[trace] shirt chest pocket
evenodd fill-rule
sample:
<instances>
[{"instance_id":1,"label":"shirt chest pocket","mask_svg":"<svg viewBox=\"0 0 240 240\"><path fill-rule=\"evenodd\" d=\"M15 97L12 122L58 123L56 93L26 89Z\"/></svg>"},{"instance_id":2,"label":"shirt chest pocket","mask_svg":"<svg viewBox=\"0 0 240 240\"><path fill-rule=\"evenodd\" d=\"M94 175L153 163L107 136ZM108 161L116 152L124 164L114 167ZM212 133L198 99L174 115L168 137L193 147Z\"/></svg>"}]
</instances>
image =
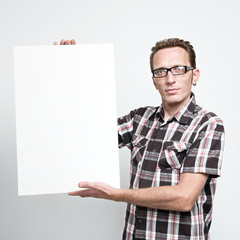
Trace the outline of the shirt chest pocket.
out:
<instances>
[{"instance_id":1,"label":"shirt chest pocket","mask_svg":"<svg viewBox=\"0 0 240 240\"><path fill-rule=\"evenodd\" d=\"M171 141L164 141L161 154L160 157L159 164L158 162L159 167L163 170L178 170L181 168L182 164L182 163L191 144L190 143L179 141L181 142Z\"/></svg>"}]
</instances>

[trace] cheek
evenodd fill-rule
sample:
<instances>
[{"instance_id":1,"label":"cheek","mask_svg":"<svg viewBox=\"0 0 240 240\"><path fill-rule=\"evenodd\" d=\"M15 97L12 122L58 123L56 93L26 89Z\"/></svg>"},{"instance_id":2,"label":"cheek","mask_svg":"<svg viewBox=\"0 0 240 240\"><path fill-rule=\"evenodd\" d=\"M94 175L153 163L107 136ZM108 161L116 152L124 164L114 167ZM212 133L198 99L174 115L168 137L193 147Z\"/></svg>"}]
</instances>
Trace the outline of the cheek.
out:
<instances>
[{"instance_id":1,"label":"cheek","mask_svg":"<svg viewBox=\"0 0 240 240\"><path fill-rule=\"evenodd\" d=\"M159 82L161 81L156 81L155 84L156 88L160 91L162 91L163 87L164 89L163 83Z\"/></svg>"},{"instance_id":2,"label":"cheek","mask_svg":"<svg viewBox=\"0 0 240 240\"><path fill-rule=\"evenodd\" d=\"M186 81L185 82L182 87L183 87L184 90L188 92L191 90L192 86L192 77L190 78Z\"/></svg>"},{"instance_id":3,"label":"cheek","mask_svg":"<svg viewBox=\"0 0 240 240\"><path fill-rule=\"evenodd\" d=\"M162 84L158 84L157 87L159 92L162 94L164 93L164 86Z\"/></svg>"}]
</instances>

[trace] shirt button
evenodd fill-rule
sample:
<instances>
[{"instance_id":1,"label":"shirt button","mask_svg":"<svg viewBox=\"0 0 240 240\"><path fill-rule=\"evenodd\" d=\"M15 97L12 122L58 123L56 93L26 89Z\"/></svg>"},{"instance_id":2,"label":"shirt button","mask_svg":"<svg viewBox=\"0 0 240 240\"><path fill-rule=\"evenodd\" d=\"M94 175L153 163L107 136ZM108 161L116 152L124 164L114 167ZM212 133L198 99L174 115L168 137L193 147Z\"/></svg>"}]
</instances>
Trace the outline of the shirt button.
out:
<instances>
[{"instance_id":1,"label":"shirt button","mask_svg":"<svg viewBox=\"0 0 240 240\"><path fill-rule=\"evenodd\" d=\"M141 223L142 223L142 219L138 219L138 222Z\"/></svg>"},{"instance_id":2,"label":"shirt button","mask_svg":"<svg viewBox=\"0 0 240 240\"><path fill-rule=\"evenodd\" d=\"M156 149L153 149L153 152L156 152Z\"/></svg>"}]
</instances>

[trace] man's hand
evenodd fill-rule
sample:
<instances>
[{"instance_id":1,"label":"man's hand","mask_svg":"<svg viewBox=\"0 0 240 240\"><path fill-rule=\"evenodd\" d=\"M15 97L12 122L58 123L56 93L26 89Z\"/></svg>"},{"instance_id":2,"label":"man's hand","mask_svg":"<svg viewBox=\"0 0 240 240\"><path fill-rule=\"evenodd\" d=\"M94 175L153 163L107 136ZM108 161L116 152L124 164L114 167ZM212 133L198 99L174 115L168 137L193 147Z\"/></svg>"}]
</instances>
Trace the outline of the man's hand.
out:
<instances>
[{"instance_id":1,"label":"man's hand","mask_svg":"<svg viewBox=\"0 0 240 240\"><path fill-rule=\"evenodd\" d=\"M77 191L67 193L71 196L79 196L84 198L87 197L100 198L102 199L115 200L116 197L121 190L111 187L111 186L104 183L98 182L80 182L78 185L79 188L84 188L84 189Z\"/></svg>"},{"instance_id":2,"label":"man's hand","mask_svg":"<svg viewBox=\"0 0 240 240\"><path fill-rule=\"evenodd\" d=\"M69 40L62 39L60 42L60 45L76 45L76 43L75 39ZM58 44L56 41L52 44L57 45L58 45Z\"/></svg>"}]
</instances>

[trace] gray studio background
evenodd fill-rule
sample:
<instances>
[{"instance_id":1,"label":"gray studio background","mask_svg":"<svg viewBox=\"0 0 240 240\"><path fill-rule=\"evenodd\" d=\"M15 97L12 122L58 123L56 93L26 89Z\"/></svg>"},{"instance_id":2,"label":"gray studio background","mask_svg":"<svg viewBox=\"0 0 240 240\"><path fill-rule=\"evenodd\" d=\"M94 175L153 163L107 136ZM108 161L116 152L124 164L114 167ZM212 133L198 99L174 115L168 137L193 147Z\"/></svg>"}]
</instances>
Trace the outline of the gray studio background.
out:
<instances>
[{"instance_id":1,"label":"gray studio background","mask_svg":"<svg viewBox=\"0 0 240 240\"><path fill-rule=\"evenodd\" d=\"M185 0L181 1L173 0L166 1L158 0L91 0L87 1L79 0L70 0L66 1L48 0L37 1L33 0L0 0L0 30L1 34L0 43L0 240L38 240L42 239L61 240L89 240L121 240L126 204L101 200L73 198L63 194L18 197L17 192L17 170L15 128L13 53L13 46L28 45L46 45L62 38L75 38L78 43L114 43L116 72L117 98L118 115L127 114L130 110L141 106L152 105L156 106L160 104L160 97L152 83L149 65L149 56L151 47L160 39L172 37L179 37L189 40L195 48L197 55L197 64L201 71L201 76L198 84L194 89L198 104L217 113L224 120L226 131L226 143L222 174L219 180L216 194L211 231L212 240L238 239L239 227L239 154L239 126L238 121L240 116L239 105L239 58L240 54L239 15L240 6L238 0L218 1L199 1ZM120 154L121 186L127 189L129 176L129 153L127 149L121 149Z\"/></svg>"}]
</instances>

